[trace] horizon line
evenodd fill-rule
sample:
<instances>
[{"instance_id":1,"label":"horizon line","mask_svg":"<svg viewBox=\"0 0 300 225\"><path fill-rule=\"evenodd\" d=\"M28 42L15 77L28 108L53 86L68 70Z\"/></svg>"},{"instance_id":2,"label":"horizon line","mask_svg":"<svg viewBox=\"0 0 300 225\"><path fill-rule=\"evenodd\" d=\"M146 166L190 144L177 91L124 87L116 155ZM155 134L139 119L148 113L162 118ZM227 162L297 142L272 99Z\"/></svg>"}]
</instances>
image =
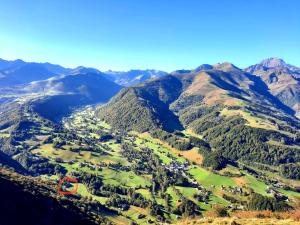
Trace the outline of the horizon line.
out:
<instances>
[{"instance_id":1,"label":"horizon line","mask_svg":"<svg viewBox=\"0 0 300 225\"><path fill-rule=\"evenodd\" d=\"M272 59L276 59L283 60L286 64L298 67L298 66L289 63L284 60L283 58L279 57L271 57L265 58L256 63L248 65L247 67L240 67L233 63L229 61L218 62L213 64L205 63L198 64L198 65L190 69L184 68L172 70L170 71L152 68L144 68L146 69L138 68L134 68L127 70L116 70L112 69L102 70L99 67L95 66L88 66L80 65L74 66L66 65L58 63L53 63L49 61L45 61L33 60L35 61L18 58L13 58L15 59L8 57L8 59L7 59L0 57L0 60L8 61L12 61L11 62L20 60L26 63L31 63L48 64L46 63L53 65L60 66L66 69L75 69L81 67L92 69L95 69L101 72L127 72L135 70L147 70L151 71L151 70L163 72L170 73L180 70L193 70L202 65L211 65L211 66L219 64L229 63L242 70L247 68L253 65L255 65L263 61L263 60Z\"/></svg>"}]
</instances>

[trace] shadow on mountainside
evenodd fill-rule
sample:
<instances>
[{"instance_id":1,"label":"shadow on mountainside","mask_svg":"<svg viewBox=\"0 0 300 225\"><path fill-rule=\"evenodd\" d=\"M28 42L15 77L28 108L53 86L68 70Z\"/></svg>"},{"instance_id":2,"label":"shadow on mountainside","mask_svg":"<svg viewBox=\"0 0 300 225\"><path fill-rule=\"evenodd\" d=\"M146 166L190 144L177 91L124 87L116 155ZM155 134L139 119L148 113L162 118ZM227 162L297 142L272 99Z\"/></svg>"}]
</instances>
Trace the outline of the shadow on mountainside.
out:
<instances>
[{"instance_id":1,"label":"shadow on mountainside","mask_svg":"<svg viewBox=\"0 0 300 225\"><path fill-rule=\"evenodd\" d=\"M55 200L40 194L33 194L23 191L21 186L10 181L0 177L0 197L1 201L0 208L0 224L3 225L94 225L96 224L86 219L81 217L79 213L63 207Z\"/></svg>"},{"instance_id":2,"label":"shadow on mountainside","mask_svg":"<svg viewBox=\"0 0 300 225\"><path fill-rule=\"evenodd\" d=\"M257 91L255 92L259 93L264 96L278 108L290 115L295 115L295 111L286 105L281 102L278 98L274 96L270 93L267 85L263 82L261 78L248 73L246 73L246 76L257 85L253 86L252 85L252 90Z\"/></svg>"}]
</instances>

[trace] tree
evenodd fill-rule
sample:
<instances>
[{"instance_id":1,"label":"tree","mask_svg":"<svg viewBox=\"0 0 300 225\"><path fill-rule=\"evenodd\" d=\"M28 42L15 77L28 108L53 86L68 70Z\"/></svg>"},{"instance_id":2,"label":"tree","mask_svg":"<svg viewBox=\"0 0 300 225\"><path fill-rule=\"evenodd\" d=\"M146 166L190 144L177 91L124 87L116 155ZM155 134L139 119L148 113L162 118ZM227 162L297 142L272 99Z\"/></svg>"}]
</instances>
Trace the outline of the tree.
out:
<instances>
[{"instance_id":1,"label":"tree","mask_svg":"<svg viewBox=\"0 0 300 225\"><path fill-rule=\"evenodd\" d=\"M275 198L263 196L259 194L255 193L253 193L250 197L250 199L248 203L248 209L253 210L265 210L278 211L282 211L287 210L291 208L286 202L276 200Z\"/></svg>"},{"instance_id":2,"label":"tree","mask_svg":"<svg viewBox=\"0 0 300 225\"><path fill-rule=\"evenodd\" d=\"M207 167L211 167L214 170L219 170L227 166L227 161L220 153L216 152L213 152L204 157L203 164L203 166Z\"/></svg>"}]
</instances>

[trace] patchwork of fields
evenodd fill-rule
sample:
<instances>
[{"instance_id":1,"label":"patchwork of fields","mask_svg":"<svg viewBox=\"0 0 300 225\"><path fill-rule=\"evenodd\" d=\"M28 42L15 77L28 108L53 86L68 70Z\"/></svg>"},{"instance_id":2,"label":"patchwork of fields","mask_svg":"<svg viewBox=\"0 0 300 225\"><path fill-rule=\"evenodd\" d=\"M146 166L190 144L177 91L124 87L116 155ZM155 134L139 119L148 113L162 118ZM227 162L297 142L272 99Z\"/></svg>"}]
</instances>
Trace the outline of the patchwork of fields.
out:
<instances>
[{"instance_id":1,"label":"patchwork of fields","mask_svg":"<svg viewBox=\"0 0 300 225\"><path fill-rule=\"evenodd\" d=\"M103 185L109 187L117 187L122 189L131 190L135 193L141 195L146 201L153 202L161 207L163 216L170 222L176 222L182 218L175 214L177 208L185 201L193 202L199 209L201 213L212 210L215 204L229 208L240 207L224 199L224 195L235 197L239 202L248 199L244 193L256 192L264 196L272 196L267 191L268 187L266 183L247 171L229 165L221 171L212 171L201 166L203 158L197 148L185 151L181 151L172 147L168 144L152 137L147 133L130 132L125 134L112 130L109 125L95 118L91 111L88 109L75 114L64 122L65 129L74 133L83 140L92 142L94 147L86 150L84 141L75 141L71 139L59 146L55 146L55 143L42 143L32 150L33 155L48 158L51 163L62 166L66 170L66 174L71 176L76 172L95 175L101 178ZM143 173L135 167L147 164L147 161L141 164L138 154L144 154L146 148L151 151L152 157L157 158L158 168L178 174L193 185L169 185L166 190L154 190L153 181L157 175L155 171ZM127 224L131 221L141 224L147 224L158 221L149 206L143 207L131 205L127 210L112 206L111 209L118 211L118 216L103 215L112 221ZM91 192L82 181L79 185L78 194L83 197L92 199L106 205L111 200L111 196L100 196ZM278 188L278 192L288 196L294 201L300 197L299 193ZM128 145L136 152L134 158L124 155L124 144ZM112 134L107 140L101 140L102 132ZM43 176L44 179L50 179L59 180L58 176ZM187 137L194 134L189 131L184 132ZM117 194L122 198L129 194ZM207 196L204 200L198 197L202 195ZM54 141L62 142L62 138L58 138Z\"/></svg>"}]
</instances>

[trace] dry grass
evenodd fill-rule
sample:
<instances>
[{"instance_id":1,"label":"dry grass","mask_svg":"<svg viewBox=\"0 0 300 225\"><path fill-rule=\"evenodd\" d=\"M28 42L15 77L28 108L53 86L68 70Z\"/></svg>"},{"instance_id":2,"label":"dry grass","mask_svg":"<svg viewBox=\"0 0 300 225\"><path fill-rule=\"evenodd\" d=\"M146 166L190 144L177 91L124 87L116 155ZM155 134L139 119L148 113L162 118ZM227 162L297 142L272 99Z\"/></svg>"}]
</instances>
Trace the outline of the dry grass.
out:
<instances>
[{"instance_id":1,"label":"dry grass","mask_svg":"<svg viewBox=\"0 0 300 225\"><path fill-rule=\"evenodd\" d=\"M285 212L281 212L261 211L242 211L234 213L231 217L216 217L213 215L208 215L204 218L194 219L186 218L176 223L178 225L196 225L200 224L223 225L234 225L232 224L239 225L237 224L244 225L300 225L300 209L296 209L294 210Z\"/></svg>"},{"instance_id":2,"label":"dry grass","mask_svg":"<svg viewBox=\"0 0 300 225\"><path fill-rule=\"evenodd\" d=\"M181 151L174 148L171 148L171 151L176 154L181 156L182 157L186 158L188 160L196 163L197 164L201 165L203 161L203 156L198 152L198 148L193 147L195 148L192 149L187 151Z\"/></svg>"},{"instance_id":3,"label":"dry grass","mask_svg":"<svg viewBox=\"0 0 300 225\"><path fill-rule=\"evenodd\" d=\"M203 103L204 103L210 106L220 104L228 105L229 106L238 105L240 104L240 100L228 96L228 92L225 90L221 89L212 83L212 79L210 75L205 72L200 72L195 78L193 82L187 89L185 92L186 95L200 95L204 96Z\"/></svg>"},{"instance_id":4,"label":"dry grass","mask_svg":"<svg viewBox=\"0 0 300 225\"><path fill-rule=\"evenodd\" d=\"M199 134L197 134L191 129L187 129L182 132L188 136L192 136L200 139L203 139L203 135Z\"/></svg>"},{"instance_id":5,"label":"dry grass","mask_svg":"<svg viewBox=\"0 0 300 225\"><path fill-rule=\"evenodd\" d=\"M193 83L189 86L185 92L185 93L189 95L198 94L202 94L202 92L207 93L210 91L214 90L215 88L216 87L212 86L209 84L210 78L208 74L204 72L201 72L195 77Z\"/></svg>"},{"instance_id":6,"label":"dry grass","mask_svg":"<svg viewBox=\"0 0 300 225\"><path fill-rule=\"evenodd\" d=\"M253 116L248 112L247 112L240 110L234 110L230 109L230 110L225 108L221 111L221 115L226 116L240 116L244 118L247 122L247 125L251 127L258 128L273 130L277 130L277 128L272 124L260 118Z\"/></svg>"},{"instance_id":7,"label":"dry grass","mask_svg":"<svg viewBox=\"0 0 300 225\"><path fill-rule=\"evenodd\" d=\"M297 221L290 219L286 219L266 218L243 218L245 219L239 218L204 218L206 219L190 220L192 219L183 220L175 224L180 225L230 225L299 225L300 223L299 221Z\"/></svg>"},{"instance_id":8,"label":"dry grass","mask_svg":"<svg viewBox=\"0 0 300 225\"><path fill-rule=\"evenodd\" d=\"M283 220L286 219L286 220L289 219L296 221L298 221L298 224L300 224L300 208L297 208L297 209L289 211L281 212L273 212L268 210L260 211L244 211L236 212L234 215L235 217L240 218L270 218L270 219L274 218Z\"/></svg>"},{"instance_id":9,"label":"dry grass","mask_svg":"<svg viewBox=\"0 0 300 225\"><path fill-rule=\"evenodd\" d=\"M152 138L150 134L146 132L145 133L139 134L139 137L147 139L150 138L154 139L157 143L161 144L163 147L167 149L172 153L176 155L186 159L197 164L201 165L203 160L203 156L198 152L198 148L194 148L190 150L182 151L172 147L166 142L162 141L158 139Z\"/></svg>"},{"instance_id":10,"label":"dry grass","mask_svg":"<svg viewBox=\"0 0 300 225\"><path fill-rule=\"evenodd\" d=\"M245 177L234 177L233 179L236 183L238 186L242 187L247 185L247 181L243 178Z\"/></svg>"}]
</instances>

